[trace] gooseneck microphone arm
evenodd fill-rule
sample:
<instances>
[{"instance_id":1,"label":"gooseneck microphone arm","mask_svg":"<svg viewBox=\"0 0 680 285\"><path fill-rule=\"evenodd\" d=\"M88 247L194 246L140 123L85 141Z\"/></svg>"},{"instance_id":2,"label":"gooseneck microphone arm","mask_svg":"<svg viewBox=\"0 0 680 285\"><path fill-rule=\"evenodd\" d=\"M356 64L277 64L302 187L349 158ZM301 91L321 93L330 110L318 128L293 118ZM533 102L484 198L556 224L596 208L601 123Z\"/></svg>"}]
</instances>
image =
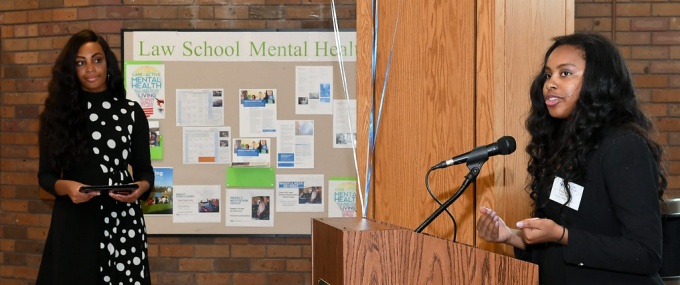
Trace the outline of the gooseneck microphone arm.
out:
<instances>
[{"instance_id":1,"label":"gooseneck microphone arm","mask_svg":"<svg viewBox=\"0 0 680 285\"><path fill-rule=\"evenodd\" d=\"M485 158L484 155L478 155L476 160L468 160L466 164L470 171L465 177L466 178L457 192L447 200L433 213L415 230L416 233L420 233L435 219L444 211L455 201L458 199L471 183L475 181L480 172L481 167L485 163L488 158L488 154ZM482 150L478 148L472 151L478 150Z\"/></svg>"}]
</instances>

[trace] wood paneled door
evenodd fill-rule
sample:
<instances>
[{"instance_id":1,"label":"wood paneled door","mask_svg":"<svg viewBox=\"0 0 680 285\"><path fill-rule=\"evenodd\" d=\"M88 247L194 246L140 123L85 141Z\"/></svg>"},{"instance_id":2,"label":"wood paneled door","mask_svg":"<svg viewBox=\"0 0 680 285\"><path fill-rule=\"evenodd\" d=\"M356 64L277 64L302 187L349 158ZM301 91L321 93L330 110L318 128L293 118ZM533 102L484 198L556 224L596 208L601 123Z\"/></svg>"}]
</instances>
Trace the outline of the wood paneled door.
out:
<instances>
[{"instance_id":1,"label":"wood paneled door","mask_svg":"<svg viewBox=\"0 0 680 285\"><path fill-rule=\"evenodd\" d=\"M528 108L528 88L532 78L540 68L542 57L552 37L573 32L573 0L471 1L459 0L405 0L387 1L357 0L357 111L357 149L361 186L365 187L367 166L372 165L368 217L415 230L439 205L427 194L425 177L429 169L441 161L493 142L505 135L514 136L517 142L517 151L511 155L494 157L485 163L476 181L448 208L458 222L456 241L511 255L510 249L477 241L474 227L477 205L494 207L509 223L527 217L531 209L526 190L526 156L524 152L527 137L523 125ZM443 203L459 189L469 171L464 163L430 172L428 182L434 195ZM454 226L448 215L442 214L423 231L428 234L449 239L453 238ZM368 146L371 113L376 127L380 118L374 152ZM377 13L372 13L377 1ZM382 116L378 115L382 102Z\"/></svg>"}]
</instances>

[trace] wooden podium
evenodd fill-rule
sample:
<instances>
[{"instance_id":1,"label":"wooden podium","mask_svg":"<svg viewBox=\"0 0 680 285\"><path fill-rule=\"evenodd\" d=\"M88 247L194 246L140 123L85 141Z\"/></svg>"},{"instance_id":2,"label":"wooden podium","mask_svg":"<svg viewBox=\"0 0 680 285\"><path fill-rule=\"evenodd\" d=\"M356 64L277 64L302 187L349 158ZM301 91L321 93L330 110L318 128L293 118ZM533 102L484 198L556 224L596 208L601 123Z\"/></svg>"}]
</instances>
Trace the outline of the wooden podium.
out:
<instances>
[{"instance_id":1,"label":"wooden podium","mask_svg":"<svg viewBox=\"0 0 680 285\"><path fill-rule=\"evenodd\" d=\"M538 269L537 265L479 249L474 247L431 236L389 224L362 218L318 218L312 220L312 285L340 285L379 284L393 285L438 284L538 284Z\"/></svg>"}]
</instances>

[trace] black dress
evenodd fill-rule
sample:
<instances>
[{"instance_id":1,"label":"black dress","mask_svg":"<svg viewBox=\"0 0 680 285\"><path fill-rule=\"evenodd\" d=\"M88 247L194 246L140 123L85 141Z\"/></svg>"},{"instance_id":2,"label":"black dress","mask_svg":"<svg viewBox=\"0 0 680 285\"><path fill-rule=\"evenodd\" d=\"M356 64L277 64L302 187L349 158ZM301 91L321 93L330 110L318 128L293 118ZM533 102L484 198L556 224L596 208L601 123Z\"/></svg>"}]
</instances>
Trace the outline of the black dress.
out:
<instances>
[{"instance_id":1,"label":"black dress","mask_svg":"<svg viewBox=\"0 0 680 285\"><path fill-rule=\"evenodd\" d=\"M114 200L105 193L84 203L74 204L68 196L58 196L55 191L55 182L60 179L73 180L88 185L115 185L147 180L153 189L154 175L150 160L148 140L149 136L148 122L141 107L135 102L115 98L106 91L99 93L91 93L80 91L87 114L87 133L89 137L89 156L61 173L50 168L52 158L47 156L45 148L41 150L38 178L42 188L56 196L49 230L37 279L37 284L150 284L145 223L139 203L122 203ZM133 177L128 170L129 165L132 169Z\"/></svg>"}]
</instances>

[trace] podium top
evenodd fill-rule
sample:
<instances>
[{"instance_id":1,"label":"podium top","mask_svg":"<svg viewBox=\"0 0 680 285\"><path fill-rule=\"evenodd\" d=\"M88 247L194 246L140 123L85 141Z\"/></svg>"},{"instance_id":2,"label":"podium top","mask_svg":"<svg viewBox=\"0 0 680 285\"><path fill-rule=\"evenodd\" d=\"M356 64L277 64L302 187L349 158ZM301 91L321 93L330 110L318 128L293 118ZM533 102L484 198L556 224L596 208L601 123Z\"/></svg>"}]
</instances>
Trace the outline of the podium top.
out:
<instances>
[{"instance_id":1,"label":"podium top","mask_svg":"<svg viewBox=\"0 0 680 285\"><path fill-rule=\"evenodd\" d=\"M325 280L324 284L341 285L368 284L384 285L427 284L437 285L454 284L484 284L515 285L538 284L538 266L533 264L502 255L489 252L467 245L427 235L384 222L360 218L313 218L312 223L312 280Z\"/></svg>"},{"instance_id":2,"label":"podium top","mask_svg":"<svg viewBox=\"0 0 680 285\"><path fill-rule=\"evenodd\" d=\"M348 218L315 218L313 219L323 223L344 231L369 231L392 230L409 230L404 228L394 225L374 220L362 218L360 217Z\"/></svg>"}]
</instances>

